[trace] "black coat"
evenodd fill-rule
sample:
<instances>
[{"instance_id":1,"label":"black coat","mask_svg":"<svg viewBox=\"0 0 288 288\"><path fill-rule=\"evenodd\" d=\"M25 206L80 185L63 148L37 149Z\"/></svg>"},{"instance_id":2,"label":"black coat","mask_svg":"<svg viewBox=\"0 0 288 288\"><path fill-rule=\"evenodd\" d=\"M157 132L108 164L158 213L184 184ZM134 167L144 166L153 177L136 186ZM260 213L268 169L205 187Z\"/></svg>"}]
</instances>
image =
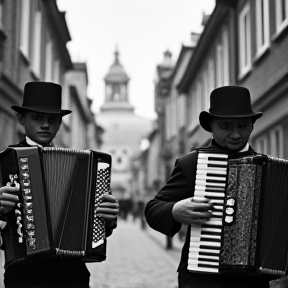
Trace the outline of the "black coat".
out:
<instances>
[{"instance_id":1,"label":"black coat","mask_svg":"<svg viewBox=\"0 0 288 288\"><path fill-rule=\"evenodd\" d=\"M147 203L145 210L146 219L149 225L154 229L168 236L173 236L181 229L181 223L175 222L172 216L172 210L175 203L179 201L193 196L194 194L196 167L199 150L210 152L216 151L226 153L228 153L229 157L237 157L237 155L229 150L225 149L220 146L213 140L211 146L204 148L195 149L187 155L183 156L176 160L175 166L170 177L167 182L154 198ZM250 284L255 288L255 285L263 281L258 277L245 277L213 275L201 274L187 271L190 237L191 226L188 226L186 238L182 251L180 263L178 269L179 275L182 280L179 282L187 283L188 287L193 284L192 288L227 287L233 287L234 282L242 283L240 287L246 287ZM257 153L250 147L247 152L242 152L241 156L248 155L253 155ZM268 280L262 277L264 281L259 288L269 287L268 284Z\"/></svg>"}]
</instances>

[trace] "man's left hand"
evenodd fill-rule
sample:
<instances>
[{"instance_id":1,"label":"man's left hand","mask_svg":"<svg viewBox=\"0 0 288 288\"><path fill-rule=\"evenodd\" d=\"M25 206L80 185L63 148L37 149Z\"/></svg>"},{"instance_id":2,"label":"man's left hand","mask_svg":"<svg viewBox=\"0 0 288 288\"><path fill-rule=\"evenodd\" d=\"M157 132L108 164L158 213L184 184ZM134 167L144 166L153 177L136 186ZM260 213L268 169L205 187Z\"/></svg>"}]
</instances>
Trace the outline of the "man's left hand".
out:
<instances>
[{"instance_id":1,"label":"man's left hand","mask_svg":"<svg viewBox=\"0 0 288 288\"><path fill-rule=\"evenodd\" d=\"M109 194L104 194L103 199L102 197L102 202L97 209L97 211L98 215L102 217L104 220L106 224L106 226L110 227L114 225L115 225L119 211L119 206L118 202L114 196Z\"/></svg>"}]
</instances>

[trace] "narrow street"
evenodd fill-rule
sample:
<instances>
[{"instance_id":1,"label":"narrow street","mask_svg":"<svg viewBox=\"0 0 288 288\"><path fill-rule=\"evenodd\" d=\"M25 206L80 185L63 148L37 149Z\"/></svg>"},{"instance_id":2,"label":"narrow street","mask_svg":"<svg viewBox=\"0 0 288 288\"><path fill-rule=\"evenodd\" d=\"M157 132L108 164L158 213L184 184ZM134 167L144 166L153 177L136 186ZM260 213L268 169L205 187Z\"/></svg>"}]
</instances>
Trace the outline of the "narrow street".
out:
<instances>
[{"instance_id":1,"label":"narrow street","mask_svg":"<svg viewBox=\"0 0 288 288\"><path fill-rule=\"evenodd\" d=\"M133 222L131 219L126 221L119 219L118 226L110 238L108 238L107 255L107 260L101 263L87 264L91 274L91 288L163 288L177 288L177 275L176 271L180 255L180 242L174 241L174 250L165 250L165 236L155 231L148 227L145 230L141 229L139 221Z\"/></svg>"}]
</instances>

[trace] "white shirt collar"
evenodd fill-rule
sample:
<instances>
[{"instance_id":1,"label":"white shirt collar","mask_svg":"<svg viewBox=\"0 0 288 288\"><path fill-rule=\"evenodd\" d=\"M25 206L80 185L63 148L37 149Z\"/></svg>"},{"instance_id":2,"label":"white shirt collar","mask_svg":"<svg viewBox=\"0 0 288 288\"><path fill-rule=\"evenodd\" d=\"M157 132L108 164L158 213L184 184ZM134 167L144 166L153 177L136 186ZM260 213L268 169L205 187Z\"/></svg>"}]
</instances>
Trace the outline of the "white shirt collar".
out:
<instances>
[{"instance_id":1,"label":"white shirt collar","mask_svg":"<svg viewBox=\"0 0 288 288\"><path fill-rule=\"evenodd\" d=\"M44 147L42 145L37 143L32 140L27 136L26 137L26 141L28 145L33 146ZM49 147L51 144L50 142Z\"/></svg>"},{"instance_id":2,"label":"white shirt collar","mask_svg":"<svg viewBox=\"0 0 288 288\"><path fill-rule=\"evenodd\" d=\"M247 143L245 147L240 151L239 152L239 153L248 151L249 149L249 143Z\"/></svg>"}]
</instances>

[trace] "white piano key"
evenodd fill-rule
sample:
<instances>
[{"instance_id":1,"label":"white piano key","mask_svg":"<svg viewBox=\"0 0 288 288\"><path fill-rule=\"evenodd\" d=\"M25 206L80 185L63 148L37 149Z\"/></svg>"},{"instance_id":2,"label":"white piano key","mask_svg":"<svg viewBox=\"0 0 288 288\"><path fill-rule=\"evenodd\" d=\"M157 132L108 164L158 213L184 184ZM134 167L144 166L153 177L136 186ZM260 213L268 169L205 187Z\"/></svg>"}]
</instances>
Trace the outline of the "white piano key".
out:
<instances>
[{"instance_id":1,"label":"white piano key","mask_svg":"<svg viewBox=\"0 0 288 288\"><path fill-rule=\"evenodd\" d=\"M221 243L219 242L215 242L211 241L213 242L205 241L201 241L200 245L199 246L199 242L195 243L197 242L190 242L190 247L194 246L198 247L201 245L202 246L215 247L219 248L221 247Z\"/></svg>"},{"instance_id":2,"label":"white piano key","mask_svg":"<svg viewBox=\"0 0 288 288\"><path fill-rule=\"evenodd\" d=\"M214 171L214 169L220 171L220 170L225 171L226 171L227 174L227 168L225 167L211 167L207 165L209 164L197 164L197 170L200 169L211 169L212 172L212 168Z\"/></svg>"},{"instance_id":3,"label":"white piano key","mask_svg":"<svg viewBox=\"0 0 288 288\"><path fill-rule=\"evenodd\" d=\"M216 192L216 191L220 191L225 192L225 187L213 187L213 190L212 188L208 188L204 185L195 185L195 190L199 190L203 191L208 190L206 189L212 190Z\"/></svg>"},{"instance_id":4,"label":"white piano key","mask_svg":"<svg viewBox=\"0 0 288 288\"><path fill-rule=\"evenodd\" d=\"M198 157L197 164L205 164L214 165L227 166L228 164L228 162L226 161L219 161L204 159L199 159Z\"/></svg>"},{"instance_id":5,"label":"white piano key","mask_svg":"<svg viewBox=\"0 0 288 288\"><path fill-rule=\"evenodd\" d=\"M201 153L201 151L198 155L198 158L207 158L211 157L216 158L221 158L228 159L228 155L226 154L210 153Z\"/></svg>"},{"instance_id":6,"label":"white piano key","mask_svg":"<svg viewBox=\"0 0 288 288\"><path fill-rule=\"evenodd\" d=\"M212 212L212 216L216 216L221 217L223 216L223 213L222 212L214 211Z\"/></svg>"},{"instance_id":7,"label":"white piano key","mask_svg":"<svg viewBox=\"0 0 288 288\"><path fill-rule=\"evenodd\" d=\"M202 233L208 232L215 233L221 233L222 231L222 229L220 228L204 227L202 227L201 230ZM191 230L192 232L192 229Z\"/></svg>"},{"instance_id":8,"label":"white piano key","mask_svg":"<svg viewBox=\"0 0 288 288\"><path fill-rule=\"evenodd\" d=\"M214 197L223 198L225 197L225 193L209 192L196 190L195 192L194 190L194 196L203 197L207 198L205 197L208 196L213 198Z\"/></svg>"},{"instance_id":9,"label":"white piano key","mask_svg":"<svg viewBox=\"0 0 288 288\"><path fill-rule=\"evenodd\" d=\"M200 253L200 252L204 253L208 253L212 254L219 255L220 251L220 249L205 249L201 248L200 250L200 247L192 246L190 247L189 248L189 254L190 252L193 253Z\"/></svg>"},{"instance_id":10,"label":"white piano key","mask_svg":"<svg viewBox=\"0 0 288 288\"><path fill-rule=\"evenodd\" d=\"M204 223L207 225L216 226L222 226L222 220L220 220L217 218L212 218L212 217Z\"/></svg>"},{"instance_id":11,"label":"white piano key","mask_svg":"<svg viewBox=\"0 0 288 288\"><path fill-rule=\"evenodd\" d=\"M189 255L189 259L194 260L194 259L196 260L200 258L206 259L209 260L209 259L214 260L218 260L218 261L219 262L219 257L219 256L203 255L198 254L200 253L194 252L190 252ZM218 265L220 264L218 263Z\"/></svg>"},{"instance_id":12,"label":"white piano key","mask_svg":"<svg viewBox=\"0 0 288 288\"><path fill-rule=\"evenodd\" d=\"M221 239L221 235L217 235L203 234L203 232L200 236L196 235L198 236L194 235L196 236L192 235L194 236L191 235L190 240L191 242L195 242L199 240L200 238L215 239L219 240L220 243Z\"/></svg>"},{"instance_id":13,"label":"white piano key","mask_svg":"<svg viewBox=\"0 0 288 288\"><path fill-rule=\"evenodd\" d=\"M226 185L226 183L220 183L212 182L208 182L205 180L197 180L196 178L196 185L206 186L210 185L210 186L225 187Z\"/></svg>"},{"instance_id":14,"label":"white piano key","mask_svg":"<svg viewBox=\"0 0 288 288\"><path fill-rule=\"evenodd\" d=\"M198 174L196 176L196 180L211 180L222 181L226 181L226 177L219 177L213 176L209 176Z\"/></svg>"},{"instance_id":15,"label":"white piano key","mask_svg":"<svg viewBox=\"0 0 288 288\"><path fill-rule=\"evenodd\" d=\"M210 174L225 175L225 177L227 173L226 173L225 169L197 169L197 174L195 175L205 175Z\"/></svg>"},{"instance_id":16,"label":"white piano key","mask_svg":"<svg viewBox=\"0 0 288 288\"><path fill-rule=\"evenodd\" d=\"M194 265L192 264L199 265L208 265L212 266L219 267L219 262L215 262L203 261L202 260L200 261L197 259L189 259L188 262L189 265Z\"/></svg>"},{"instance_id":17,"label":"white piano key","mask_svg":"<svg viewBox=\"0 0 288 288\"><path fill-rule=\"evenodd\" d=\"M212 273L218 273L219 271L220 270L216 268L206 267L198 267L198 266L194 264L195 265L189 265L189 262L188 265L187 269L193 271Z\"/></svg>"}]
</instances>

